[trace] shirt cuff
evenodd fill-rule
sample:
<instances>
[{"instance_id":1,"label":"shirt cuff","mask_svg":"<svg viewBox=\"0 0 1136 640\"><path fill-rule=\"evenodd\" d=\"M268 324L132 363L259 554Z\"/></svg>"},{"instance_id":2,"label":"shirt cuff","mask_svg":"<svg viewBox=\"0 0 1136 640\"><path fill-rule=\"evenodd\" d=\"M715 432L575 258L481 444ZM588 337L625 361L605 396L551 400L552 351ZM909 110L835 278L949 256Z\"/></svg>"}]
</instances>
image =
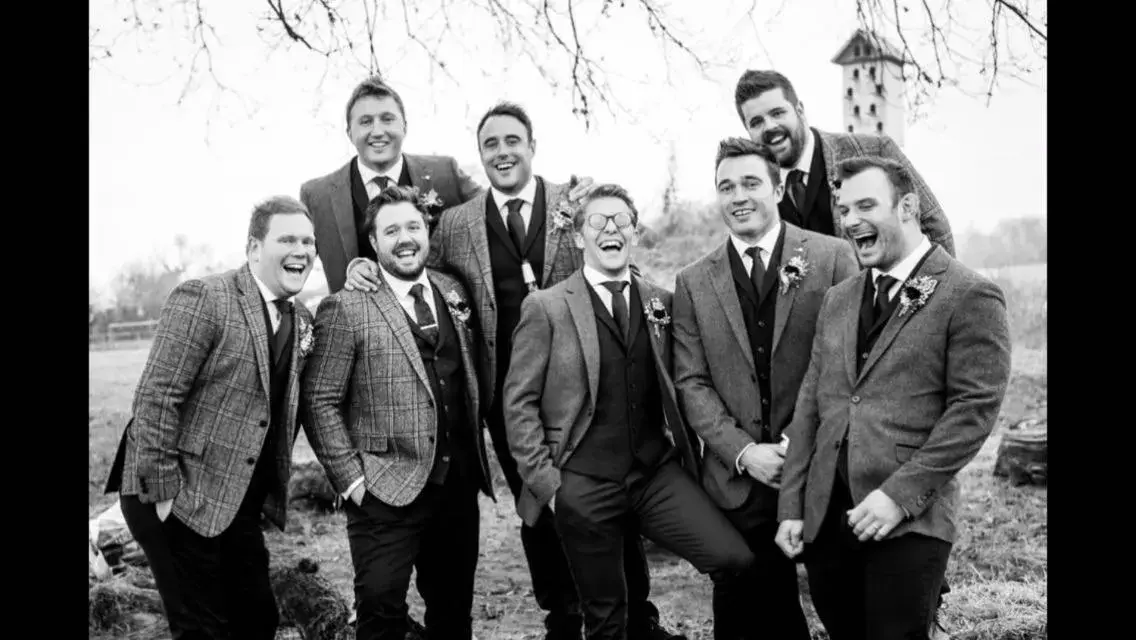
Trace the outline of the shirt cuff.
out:
<instances>
[{"instance_id":1,"label":"shirt cuff","mask_svg":"<svg viewBox=\"0 0 1136 640\"><path fill-rule=\"evenodd\" d=\"M361 476L349 486L349 488L341 494L344 499L349 499L354 490L364 481L364 477Z\"/></svg>"},{"instance_id":2,"label":"shirt cuff","mask_svg":"<svg viewBox=\"0 0 1136 640\"><path fill-rule=\"evenodd\" d=\"M739 475L744 475L745 471L741 465L741 458L745 451L752 447L756 444L751 442L746 445L739 453L735 460L735 469Z\"/></svg>"}]
</instances>

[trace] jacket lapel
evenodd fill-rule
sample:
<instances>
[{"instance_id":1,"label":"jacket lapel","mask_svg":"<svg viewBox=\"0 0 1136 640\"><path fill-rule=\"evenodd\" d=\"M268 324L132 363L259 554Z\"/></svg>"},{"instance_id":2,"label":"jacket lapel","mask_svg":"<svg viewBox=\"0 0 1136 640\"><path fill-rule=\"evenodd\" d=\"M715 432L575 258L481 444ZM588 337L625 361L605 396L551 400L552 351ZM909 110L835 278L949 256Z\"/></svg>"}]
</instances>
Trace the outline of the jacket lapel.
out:
<instances>
[{"instance_id":1,"label":"jacket lapel","mask_svg":"<svg viewBox=\"0 0 1136 640\"><path fill-rule=\"evenodd\" d=\"M600 358L598 339L595 327L596 316L582 271L576 271L566 282L567 304L577 331L584 360L590 394L589 402L594 406L598 392L599 362Z\"/></svg>"},{"instance_id":2,"label":"jacket lapel","mask_svg":"<svg viewBox=\"0 0 1136 640\"><path fill-rule=\"evenodd\" d=\"M264 323L263 298L247 264L238 272L237 283L241 293L239 303L253 339L254 351L262 384L266 397L271 397L269 372L270 366L270 358L268 350L267 328Z\"/></svg>"},{"instance_id":3,"label":"jacket lapel","mask_svg":"<svg viewBox=\"0 0 1136 640\"><path fill-rule=\"evenodd\" d=\"M834 200L837 194L834 185L836 173L835 167L838 160L835 145L835 135L815 130L822 154L824 174L823 179L829 181L831 195ZM838 237L843 237L841 232L842 226L837 208L834 202L830 209L833 222L833 227ZM857 253L857 260L859 265L859 257Z\"/></svg>"},{"instance_id":4,"label":"jacket lapel","mask_svg":"<svg viewBox=\"0 0 1136 640\"><path fill-rule=\"evenodd\" d=\"M557 225L549 221L556 218L556 206L560 198L566 195L564 186L547 183L542 178L538 178L544 186L545 222L545 234L544 261L541 279L541 287L545 289L552 273L562 235L565 231L559 229Z\"/></svg>"},{"instance_id":5,"label":"jacket lapel","mask_svg":"<svg viewBox=\"0 0 1136 640\"><path fill-rule=\"evenodd\" d=\"M358 255L358 241L356 233L353 207L354 187L352 183L353 165L357 160L353 159L333 177L330 197L332 210L339 232L339 236L346 256L352 257Z\"/></svg>"},{"instance_id":6,"label":"jacket lapel","mask_svg":"<svg viewBox=\"0 0 1136 640\"><path fill-rule=\"evenodd\" d=\"M845 291L845 299L841 305L833 305L841 311L844 322L845 367L849 382L853 386L857 381L857 351L859 335L861 298L871 270L863 270L856 277L856 286Z\"/></svg>"},{"instance_id":7,"label":"jacket lapel","mask_svg":"<svg viewBox=\"0 0 1136 640\"><path fill-rule=\"evenodd\" d=\"M421 356L411 331L410 324L405 310L397 300L389 286L381 282L378 291L371 293L369 297L383 315L388 326L403 349L413 368L429 395L433 398L433 392L423 364Z\"/></svg>"},{"instance_id":8,"label":"jacket lapel","mask_svg":"<svg viewBox=\"0 0 1136 640\"><path fill-rule=\"evenodd\" d=\"M729 238L711 257L708 274L720 304L724 310L726 319L732 329L744 356L751 368L752 372L756 373L756 368L744 322L740 303L737 298L736 290L733 284L733 275L728 256L729 244Z\"/></svg>"},{"instance_id":9,"label":"jacket lapel","mask_svg":"<svg viewBox=\"0 0 1136 640\"><path fill-rule=\"evenodd\" d=\"M904 316L899 316L900 310L896 307L869 354L863 366L857 381L862 380L872 367L889 347L900 331L919 311L910 311ZM949 264L945 252L937 245L932 245L932 249L917 269L909 276L908 280L922 275L935 276L944 272ZM864 273L870 273L869 269ZM896 295L902 295L902 291Z\"/></svg>"},{"instance_id":10,"label":"jacket lapel","mask_svg":"<svg viewBox=\"0 0 1136 640\"><path fill-rule=\"evenodd\" d=\"M539 234L545 232L544 224L546 216L547 204L546 200L544 182L541 178L537 177L533 203L530 214L526 236L522 244L522 256L527 256Z\"/></svg>"},{"instance_id":11,"label":"jacket lapel","mask_svg":"<svg viewBox=\"0 0 1136 640\"><path fill-rule=\"evenodd\" d=\"M493 307L496 303L487 233L485 224L486 218L488 192L484 190L463 206L466 217L466 228L471 245L471 252L478 264L484 288Z\"/></svg>"},{"instance_id":12,"label":"jacket lapel","mask_svg":"<svg viewBox=\"0 0 1136 640\"><path fill-rule=\"evenodd\" d=\"M802 258L807 259L807 239L798 228L788 223L784 223L784 241L780 261L774 283L767 295L780 296L775 307L775 313L772 342L772 353L775 353L792 308L798 289L808 285L807 279L802 280L797 286L791 287L782 295L780 291L780 269L786 265L797 253L800 248Z\"/></svg>"}]
</instances>

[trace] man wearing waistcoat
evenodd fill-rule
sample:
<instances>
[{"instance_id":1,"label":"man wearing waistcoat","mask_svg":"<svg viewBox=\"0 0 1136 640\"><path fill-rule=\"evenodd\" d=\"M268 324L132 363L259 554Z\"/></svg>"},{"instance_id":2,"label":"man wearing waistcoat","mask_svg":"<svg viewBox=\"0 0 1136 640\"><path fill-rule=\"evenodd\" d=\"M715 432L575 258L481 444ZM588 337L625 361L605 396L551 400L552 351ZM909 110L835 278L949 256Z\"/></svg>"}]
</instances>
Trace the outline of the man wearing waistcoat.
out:
<instances>
[{"instance_id":1,"label":"man wearing waistcoat","mask_svg":"<svg viewBox=\"0 0 1136 640\"><path fill-rule=\"evenodd\" d=\"M588 640L630 638L626 558L626 540L642 534L689 561L702 573L742 570L754 560L743 539L699 487L696 443L678 413L671 377L670 293L631 273L629 263L638 215L625 189L603 184L588 194L572 222L575 241L584 254L584 267L553 287L533 293L523 301L503 393L508 441L524 485L518 504L519 515L530 526L551 510L581 599Z\"/></svg>"},{"instance_id":2,"label":"man wearing waistcoat","mask_svg":"<svg viewBox=\"0 0 1136 640\"><path fill-rule=\"evenodd\" d=\"M478 346L470 329L470 307L465 290L456 279L425 268L429 244L428 220L412 189L390 185L368 206L366 228L379 262L382 285L376 292L344 291L321 300L315 323L315 347L303 383L306 433L334 488L346 495L347 532L355 574L356 636L362 640L402 640L410 629L406 596L413 569L417 569L417 587L426 604L425 625L428 638L471 639L473 589L479 542L478 490L493 498L483 437L479 427L480 397L476 366Z\"/></svg>"}]
</instances>

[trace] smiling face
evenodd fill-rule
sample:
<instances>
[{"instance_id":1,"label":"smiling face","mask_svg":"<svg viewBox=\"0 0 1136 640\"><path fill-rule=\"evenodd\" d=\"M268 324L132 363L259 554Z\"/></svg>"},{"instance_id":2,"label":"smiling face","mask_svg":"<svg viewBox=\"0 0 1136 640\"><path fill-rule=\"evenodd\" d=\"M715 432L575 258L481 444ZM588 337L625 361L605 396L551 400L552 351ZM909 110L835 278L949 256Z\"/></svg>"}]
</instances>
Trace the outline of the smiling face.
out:
<instances>
[{"instance_id":1,"label":"smiling face","mask_svg":"<svg viewBox=\"0 0 1136 640\"><path fill-rule=\"evenodd\" d=\"M429 245L429 232L424 216L413 204L406 202L397 202L381 206L375 217L371 241L380 265L390 274L401 279L411 281L417 279L425 268Z\"/></svg>"},{"instance_id":2,"label":"smiling face","mask_svg":"<svg viewBox=\"0 0 1136 640\"><path fill-rule=\"evenodd\" d=\"M308 217L300 213L271 215L264 239L250 238L248 250L249 267L271 292L279 298L290 297L302 291L313 266L316 254L314 228Z\"/></svg>"},{"instance_id":3,"label":"smiling face","mask_svg":"<svg viewBox=\"0 0 1136 640\"><path fill-rule=\"evenodd\" d=\"M857 254L863 267L874 267L882 271L888 271L914 250L920 239L918 223L914 222L917 200L915 194L909 193L894 202L895 191L885 172L881 169L872 167L843 180L837 194L837 207L843 232L854 241Z\"/></svg>"},{"instance_id":4,"label":"smiling face","mask_svg":"<svg viewBox=\"0 0 1136 640\"><path fill-rule=\"evenodd\" d=\"M778 204L784 194L784 187L781 183L774 186L773 169L765 159L756 155L742 155L723 158L716 171L717 187L717 204L723 219L732 234L749 243L755 243L771 230L779 219Z\"/></svg>"},{"instance_id":5,"label":"smiling face","mask_svg":"<svg viewBox=\"0 0 1136 640\"><path fill-rule=\"evenodd\" d=\"M494 115L486 119L478 134L479 149L483 166L487 176L493 187L508 195L514 195L524 188L532 176L532 160L535 153L535 143L531 140L524 124L516 118L509 115Z\"/></svg>"},{"instance_id":6,"label":"smiling face","mask_svg":"<svg viewBox=\"0 0 1136 640\"><path fill-rule=\"evenodd\" d=\"M393 97L364 96L358 99L351 108L347 133L360 158L365 165L376 172L385 172L394 166L401 153L401 146L406 133L406 124L404 114Z\"/></svg>"},{"instance_id":7,"label":"smiling face","mask_svg":"<svg viewBox=\"0 0 1136 640\"><path fill-rule=\"evenodd\" d=\"M616 277L623 273L630 263L631 248L638 240L635 216L625 201L617 197L600 197L588 202L584 209L582 227L576 231L575 240L577 247L582 249L585 264L610 277Z\"/></svg>"},{"instance_id":8,"label":"smiling face","mask_svg":"<svg viewBox=\"0 0 1136 640\"><path fill-rule=\"evenodd\" d=\"M782 88L778 87L762 93L743 103L740 108L743 122L752 141L765 146L774 153L781 167L792 168L798 164L806 142L806 137L809 133L803 107L800 103L795 106L787 99Z\"/></svg>"}]
</instances>

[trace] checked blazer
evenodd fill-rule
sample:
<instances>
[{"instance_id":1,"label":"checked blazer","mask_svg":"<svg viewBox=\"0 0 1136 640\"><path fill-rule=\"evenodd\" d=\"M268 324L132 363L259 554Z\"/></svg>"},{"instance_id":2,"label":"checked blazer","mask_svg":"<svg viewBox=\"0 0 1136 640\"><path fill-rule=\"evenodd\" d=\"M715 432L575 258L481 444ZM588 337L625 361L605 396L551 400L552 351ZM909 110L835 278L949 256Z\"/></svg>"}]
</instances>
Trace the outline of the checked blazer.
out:
<instances>
[{"instance_id":1,"label":"checked blazer","mask_svg":"<svg viewBox=\"0 0 1136 640\"><path fill-rule=\"evenodd\" d=\"M235 270L180 283L170 294L162 310L154 341L135 393L131 420L125 431L106 491L118 491L123 495L136 495L145 504L173 499L171 515L202 536L213 537L223 532L234 519L248 488L270 424L270 349L262 295L247 264ZM299 394L298 378L305 363L301 337L311 330L311 315L304 306L296 303L292 344L293 354L288 375L285 424L275 450L277 481L268 494L263 511L278 528L284 529Z\"/></svg>"}]
</instances>

